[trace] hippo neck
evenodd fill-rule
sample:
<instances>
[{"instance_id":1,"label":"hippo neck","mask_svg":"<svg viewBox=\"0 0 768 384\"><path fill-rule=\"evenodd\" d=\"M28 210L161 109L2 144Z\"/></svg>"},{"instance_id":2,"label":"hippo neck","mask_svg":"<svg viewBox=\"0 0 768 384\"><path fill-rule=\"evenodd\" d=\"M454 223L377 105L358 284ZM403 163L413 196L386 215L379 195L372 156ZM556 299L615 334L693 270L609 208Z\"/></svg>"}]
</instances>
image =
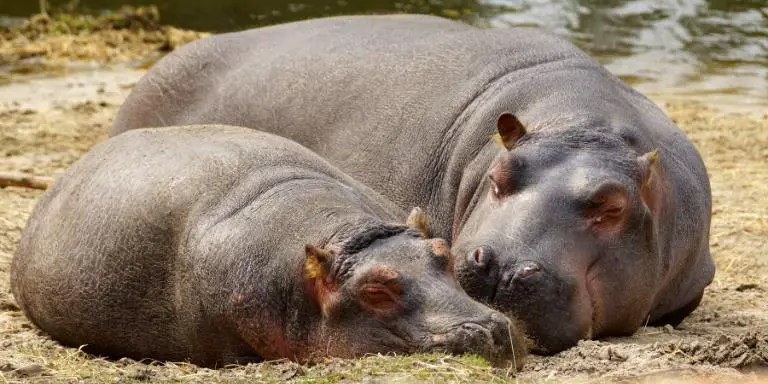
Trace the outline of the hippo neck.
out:
<instances>
[{"instance_id":1,"label":"hippo neck","mask_svg":"<svg viewBox=\"0 0 768 384\"><path fill-rule=\"evenodd\" d=\"M455 240L462 229L470 214L471 214L484 193L488 191L488 180L486 176L488 170L499 152L499 148L493 143L489 143L481 149L477 156L467 163L461 175L454 208L453 219L451 229L451 238Z\"/></svg>"}]
</instances>

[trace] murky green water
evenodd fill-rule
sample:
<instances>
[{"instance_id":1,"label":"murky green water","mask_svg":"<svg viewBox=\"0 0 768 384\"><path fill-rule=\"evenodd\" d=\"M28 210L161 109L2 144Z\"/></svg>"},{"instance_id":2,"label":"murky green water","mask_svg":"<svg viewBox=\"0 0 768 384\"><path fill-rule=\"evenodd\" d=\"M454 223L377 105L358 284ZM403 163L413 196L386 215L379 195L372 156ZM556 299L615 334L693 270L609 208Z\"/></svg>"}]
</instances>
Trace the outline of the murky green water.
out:
<instances>
[{"instance_id":1,"label":"murky green water","mask_svg":"<svg viewBox=\"0 0 768 384\"><path fill-rule=\"evenodd\" d=\"M408 1L364 0L114 0L48 0L53 6L74 5L78 10L96 12L105 9L113 9L125 4L141 5L158 4L163 22L183 27L215 31L226 31L321 16L341 14L395 12L428 13L461 19L473 24L500 28L519 25L531 25L546 28L569 38L602 62L612 71L645 93L659 97L705 99L710 103L756 110L768 110L768 0L485 0L479 1L457 0L414 0ZM38 0L0 0L0 15L26 16L38 10Z\"/></svg>"}]
</instances>

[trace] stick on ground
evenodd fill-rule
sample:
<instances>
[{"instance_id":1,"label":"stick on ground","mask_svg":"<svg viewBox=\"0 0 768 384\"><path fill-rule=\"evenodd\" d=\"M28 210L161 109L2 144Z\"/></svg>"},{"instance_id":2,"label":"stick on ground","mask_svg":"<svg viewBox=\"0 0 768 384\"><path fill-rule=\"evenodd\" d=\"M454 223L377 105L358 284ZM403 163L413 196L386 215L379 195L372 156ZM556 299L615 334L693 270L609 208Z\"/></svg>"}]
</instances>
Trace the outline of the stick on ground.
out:
<instances>
[{"instance_id":1,"label":"stick on ground","mask_svg":"<svg viewBox=\"0 0 768 384\"><path fill-rule=\"evenodd\" d=\"M3 188L11 186L16 187L36 189L40 189L44 190L48 188L53 181L53 178L49 177L37 176L21 173L13 172L0 172L0 188Z\"/></svg>"}]
</instances>

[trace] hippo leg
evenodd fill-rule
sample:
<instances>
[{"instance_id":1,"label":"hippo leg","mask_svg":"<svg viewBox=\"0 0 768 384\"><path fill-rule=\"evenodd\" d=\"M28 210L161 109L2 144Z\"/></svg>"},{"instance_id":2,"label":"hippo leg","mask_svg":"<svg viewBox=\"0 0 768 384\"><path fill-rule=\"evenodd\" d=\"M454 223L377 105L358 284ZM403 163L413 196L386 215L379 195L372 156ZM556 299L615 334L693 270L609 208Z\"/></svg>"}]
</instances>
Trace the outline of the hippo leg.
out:
<instances>
[{"instance_id":1,"label":"hippo leg","mask_svg":"<svg viewBox=\"0 0 768 384\"><path fill-rule=\"evenodd\" d=\"M698 307L703 297L703 291L702 294L698 296L687 304L683 306L678 309L668 313L657 319L649 323L650 326L662 326L668 324L672 325L673 327L677 327L690 313Z\"/></svg>"}]
</instances>

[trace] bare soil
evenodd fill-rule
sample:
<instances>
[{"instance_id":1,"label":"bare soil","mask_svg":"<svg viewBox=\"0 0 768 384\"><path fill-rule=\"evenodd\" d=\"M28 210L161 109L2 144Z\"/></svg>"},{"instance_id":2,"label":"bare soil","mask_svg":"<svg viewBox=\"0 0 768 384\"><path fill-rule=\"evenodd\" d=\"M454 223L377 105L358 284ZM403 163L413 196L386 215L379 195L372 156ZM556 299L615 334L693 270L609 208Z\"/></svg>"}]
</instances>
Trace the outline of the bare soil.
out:
<instances>
[{"instance_id":1,"label":"bare soil","mask_svg":"<svg viewBox=\"0 0 768 384\"><path fill-rule=\"evenodd\" d=\"M586 341L553 357L532 356L521 373L494 370L478 358L426 354L408 357L376 356L355 360L333 360L314 366L302 366L288 362L275 362L214 370L183 364L140 363L129 360L110 361L59 345L30 323L16 305L9 289L9 265L27 218L43 191L12 188L0 189L0 382L133 382L156 381L195 382L445 382L522 380L526 382L562 381L593 382L768 382L768 183L768 114L761 110L751 114L728 114L697 104L676 102L662 105L696 145L703 156L711 177L714 205L710 247L717 262L717 274L700 307L678 327L644 328L631 337ZM0 170L55 177L96 143L106 138L113 117L141 71L92 69L62 76L14 76L12 84L0 87Z\"/></svg>"}]
</instances>

